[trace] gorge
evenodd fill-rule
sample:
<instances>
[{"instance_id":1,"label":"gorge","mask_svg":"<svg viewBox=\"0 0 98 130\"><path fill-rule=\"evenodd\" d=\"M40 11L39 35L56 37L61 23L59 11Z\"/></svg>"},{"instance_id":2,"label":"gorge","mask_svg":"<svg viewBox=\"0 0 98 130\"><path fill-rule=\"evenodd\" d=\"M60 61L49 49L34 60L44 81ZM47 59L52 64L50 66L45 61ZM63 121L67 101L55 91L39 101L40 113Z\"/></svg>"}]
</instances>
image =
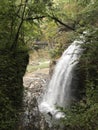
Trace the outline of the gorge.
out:
<instances>
[{"instance_id":1,"label":"gorge","mask_svg":"<svg viewBox=\"0 0 98 130\"><path fill-rule=\"evenodd\" d=\"M98 130L98 17L98 0L30 0L4 0L0 2L0 71L0 130ZM83 31L87 30L87 32Z\"/></svg>"}]
</instances>

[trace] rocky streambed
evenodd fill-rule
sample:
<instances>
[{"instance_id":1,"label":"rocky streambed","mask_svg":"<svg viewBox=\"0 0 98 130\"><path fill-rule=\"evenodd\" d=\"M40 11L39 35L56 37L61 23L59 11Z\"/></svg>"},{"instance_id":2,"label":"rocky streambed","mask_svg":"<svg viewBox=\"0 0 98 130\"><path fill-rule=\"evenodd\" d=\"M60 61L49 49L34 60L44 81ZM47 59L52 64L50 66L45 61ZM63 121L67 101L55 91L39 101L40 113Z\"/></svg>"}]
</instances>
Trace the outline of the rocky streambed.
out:
<instances>
[{"instance_id":1,"label":"rocky streambed","mask_svg":"<svg viewBox=\"0 0 98 130\"><path fill-rule=\"evenodd\" d=\"M24 77L23 78L24 91L23 108L23 112L20 126L19 130L43 130L48 129L46 130L50 129L43 116L39 111L38 104L38 100L41 96L43 94L44 90L46 87L49 80L49 74L48 76L49 69L47 68L43 68L45 69L38 70L32 73L26 73Z\"/></svg>"}]
</instances>

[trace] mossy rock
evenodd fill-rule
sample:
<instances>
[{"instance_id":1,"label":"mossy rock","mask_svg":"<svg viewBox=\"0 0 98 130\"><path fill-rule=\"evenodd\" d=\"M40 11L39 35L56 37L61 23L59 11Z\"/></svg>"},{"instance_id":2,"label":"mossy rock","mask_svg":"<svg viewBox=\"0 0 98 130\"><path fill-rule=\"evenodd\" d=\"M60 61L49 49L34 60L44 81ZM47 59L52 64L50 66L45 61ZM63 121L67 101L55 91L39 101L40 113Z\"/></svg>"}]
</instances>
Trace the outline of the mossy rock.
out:
<instances>
[{"instance_id":1,"label":"mossy rock","mask_svg":"<svg viewBox=\"0 0 98 130\"><path fill-rule=\"evenodd\" d=\"M13 53L8 51L0 51L0 98L0 109L1 107L0 114L1 121L0 126L0 130L14 130L15 124L16 126L17 119L17 115L22 104L23 90L23 80L22 80L24 73L25 75L26 65L27 67L29 57L27 52L17 52L17 53L13 55Z\"/></svg>"}]
</instances>

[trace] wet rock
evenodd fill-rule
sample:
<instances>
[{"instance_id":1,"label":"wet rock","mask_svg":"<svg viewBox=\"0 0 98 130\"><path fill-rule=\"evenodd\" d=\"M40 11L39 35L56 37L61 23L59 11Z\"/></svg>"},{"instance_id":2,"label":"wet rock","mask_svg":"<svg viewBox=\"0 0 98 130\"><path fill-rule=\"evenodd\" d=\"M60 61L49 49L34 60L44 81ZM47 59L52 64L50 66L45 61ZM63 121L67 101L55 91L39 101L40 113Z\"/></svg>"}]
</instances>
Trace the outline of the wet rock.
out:
<instances>
[{"instance_id":1,"label":"wet rock","mask_svg":"<svg viewBox=\"0 0 98 130\"><path fill-rule=\"evenodd\" d=\"M50 78L52 77L54 69L57 63L57 60L54 60L50 62L49 68L49 72Z\"/></svg>"},{"instance_id":2,"label":"wet rock","mask_svg":"<svg viewBox=\"0 0 98 130\"><path fill-rule=\"evenodd\" d=\"M45 120L43 116L39 111L38 104L38 99L41 95L43 92L43 91L46 87L49 77L47 74L37 73L29 75L25 75L23 79L24 83L24 100L23 109L23 113L21 117L21 122L19 130L47 130L51 128L48 128L48 125Z\"/></svg>"},{"instance_id":3,"label":"wet rock","mask_svg":"<svg viewBox=\"0 0 98 130\"><path fill-rule=\"evenodd\" d=\"M20 124L19 126L19 130L57 130L57 126L49 127L49 125L46 121L43 115L39 112L38 103L38 98L40 101L40 97L44 94L43 93L47 87L46 87L48 83L49 79L49 75L44 73L34 73L32 74L26 74L23 79L24 85L24 95L23 112L21 118Z\"/></svg>"}]
</instances>

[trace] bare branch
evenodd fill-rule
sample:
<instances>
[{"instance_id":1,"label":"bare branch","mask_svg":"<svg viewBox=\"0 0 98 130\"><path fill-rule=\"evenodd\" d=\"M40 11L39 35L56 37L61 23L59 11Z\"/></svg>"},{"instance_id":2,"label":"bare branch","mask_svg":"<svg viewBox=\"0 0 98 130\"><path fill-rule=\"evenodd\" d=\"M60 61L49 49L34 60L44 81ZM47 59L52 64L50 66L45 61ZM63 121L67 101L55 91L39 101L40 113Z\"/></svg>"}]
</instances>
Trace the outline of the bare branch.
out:
<instances>
[{"instance_id":1,"label":"bare branch","mask_svg":"<svg viewBox=\"0 0 98 130\"><path fill-rule=\"evenodd\" d=\"M75 31L75 28L72 27L66 24L60 20L56 17L55 16L51 16L47 15L49 16L37 16L33 18L34 17L29 17L24 19L24 20L29 21L37 19L50 18L56 22L62 25L71 30Z\"/></svg>"},{"instance_id":2,"label":"bare branch","mask_svg":"<svg viewBox=\"0 0 98 130\"><path fill-rule=\"evenodd\" d=\"M56 17L54 16L50 16L50 18L54 20L60 24L71 30L75 31L75 28L72 27L64 23Z\"/></svg>"},{"instance_id":3,"label":"bare branch","mask_svg":"<svg viewBox=\"0 0 98 130\"><path fill-rule=\"evenodd\" d=\"M35 17L29 17L23 20L29 21L31 20L42 19L46 17L47 16L37 16Z\"/></svg>"}]
</instances>

